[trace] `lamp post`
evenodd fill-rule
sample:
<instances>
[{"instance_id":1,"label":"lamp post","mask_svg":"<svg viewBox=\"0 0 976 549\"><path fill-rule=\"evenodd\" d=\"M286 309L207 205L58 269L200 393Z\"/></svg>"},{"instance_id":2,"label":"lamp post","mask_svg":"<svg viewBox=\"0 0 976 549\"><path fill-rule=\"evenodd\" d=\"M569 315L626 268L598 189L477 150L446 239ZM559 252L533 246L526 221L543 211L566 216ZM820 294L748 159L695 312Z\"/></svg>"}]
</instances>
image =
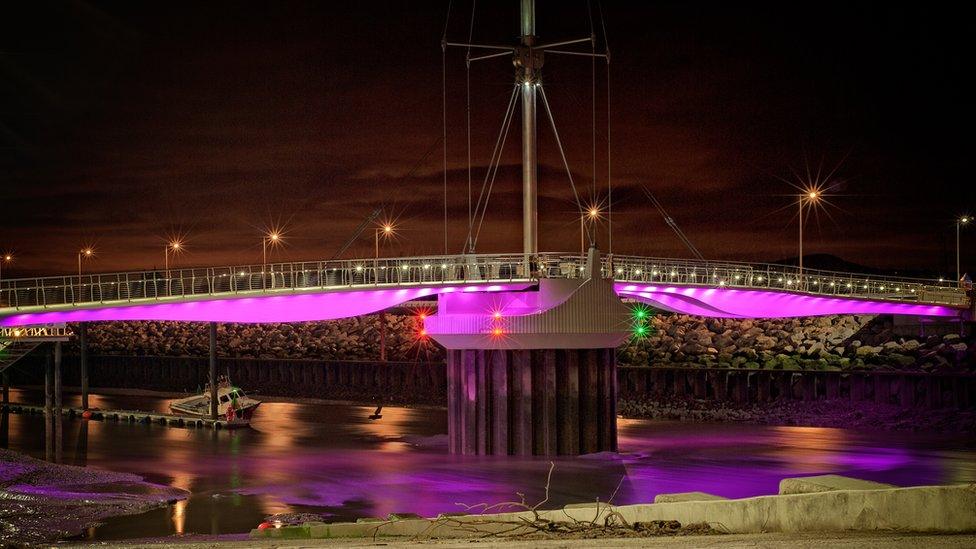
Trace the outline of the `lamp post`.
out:
<instances>
[{"instance_id":1,"label":"lamp post","mask_svg":"<svg viewBox=\"0 0 976 549\"><path fill-rule=\"evenodd\" d=\"M379 253L379 240L381 233L384 238L389 238L394 234L395 228L391 223L386 223L374 229L374 269L377 280L379 277L378 259Z\"/></svg>"},{"instance_id":2,"label":"lamp post","mask_svg":"<svg viewBox=\"0 0 976 549\"><path fill-rule=\"evenodd\" d=\"M182 242L178 240L174 240L166 244L164 251L164 263L167 279L169 276L169 262L170 250L174 255L182 251Z\"/></svg>"},{"instance_id":3,"label":"lamp post","mask_svg":"<svg viewBox=\"0 0 976 549\"><path fill-rule=\"evenodd\" d=\"M82 259L88 259L92 258L94 254L94 249L90 248L85 248L79 251L77 258L78 262L78 268L79 284L82 274Z\"/></svg>"},{"instance_id":4,"label":"lamp post","mask_svg":"<svg viewBox=\"0 0 976 549\"><path fill-rule=\"evenodd\" d=\"M262 288L266 290L266 278L265 273L268 272L267 259L267 251L269 246L276 246L282 242L282 236L280 232L276 230L272 230L262 238Z\"/></svg>"},{"instance_id":5,"label":"lamp post","mask_svg":"<svg viewBox=\"0 0 976 549\"><path fill-rule=\"evenodd\" d=\"M586 252L585 241L585 231L584 224L587 220L592 223L599 219L600 211L597 207L593 206L588 209L586 213L580 217L581 231L581 255L585 257Z\"/></svg>"},{"instance_id":6,"label":"lamp post","mask_svg":"<svg viewBox=\"0 0 976 549\"><path fill-rule=\"evenodd\" d=\"M166 282L167 294L171 294L170 282L169 259L171 250L174 256L182 250L182 242L179 240L174 240L167 243L164 249L164 265Z\"/></svg>"},{"instance_id":7,"label":"lamp post","mask_svg":"<svg viewBox=\"0 0 976 549\"><path fill-rule=\"evenodd\" d=\"M94 251L91 247L81 249L77 255L78 263L78 275L79 279L78 290L78 294L83 298L82 269L82 259L91 259L94 255Z\"/></svg>"},{"instance_id":8,"label":"lamp post","mask_svg":"<svg viewBox=\"0 0 976 549\"><path fill-rule=\"evenodd\" d=\"M968 216L963 216L958 218L956 224L956 253L957 281L961 281L962 276L961 271L961 254L960 237L961 227L968 224L972 218Z\"/></svg>"},{"instance_id":9,"label":"lamp post","mask_svg":"<svg viewBox=\"0 0 976 549\"><path fill-rule=\"evenodd\" d=\"M5 253L0 260L0 280L2 280L2 271L3 263L7 263L12 262L13 258L12 254L8 253Z\"/></svg>"},{"instance_id":10,"label":"lamp post","mask_svg":"<svg viewBox=\"0 0 976 549\"><path fill-rule=\"evenodd\" d=\"M803 210L805 201L809 201L811 205L819 200L821 194L816 190L812 190L800 196L798 201L799 207L799 247L798 270L798 278L797 282L798 288L803 288Z\"/></svg>"},{"instance_id":11,"label":"lamp post","mask_svg":"<svg viewBox=\"0 0 976 549\"><path fill-rule=\"evenodd\" d=\"M379 249L379 239L381 234L386 238L390 238L394 233L395 229L392 223L384 223L383 225L374 229L374 271L375 281L379 283L379 267L378 263ZM378 316L380 332L380 362L386 362L386 324L385 311L380 311Z\"/></svg>"}]
</instances>

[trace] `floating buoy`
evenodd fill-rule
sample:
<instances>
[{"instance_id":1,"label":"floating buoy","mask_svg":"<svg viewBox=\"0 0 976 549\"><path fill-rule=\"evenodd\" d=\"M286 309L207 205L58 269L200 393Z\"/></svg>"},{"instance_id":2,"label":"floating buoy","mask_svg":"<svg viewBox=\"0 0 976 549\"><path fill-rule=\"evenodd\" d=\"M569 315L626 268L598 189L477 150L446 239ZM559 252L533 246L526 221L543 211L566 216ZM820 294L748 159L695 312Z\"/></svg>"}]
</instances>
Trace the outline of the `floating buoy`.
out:
<instances>
[{"instance_id":1,"label":"floating buoy","mask_svg":"<svg viewBox=\"0 0 976 549\"><path fill-rule=\"evenodd\" d=\"M273 527L272 523L271 523L267 521L260 523L257 528L261 530L271 528Z\"/></svg>"},{"instance_id":2,"label":"floating buoy","mask_svg":"<svg viewBox=\"0 0 976 549\"><path fill-rule=\"evenodd\" d=\"M92 417L92 413L91 411L86 409L82 412L81 417L86 420L91 418Z\"/></svg>"}]
</instances>

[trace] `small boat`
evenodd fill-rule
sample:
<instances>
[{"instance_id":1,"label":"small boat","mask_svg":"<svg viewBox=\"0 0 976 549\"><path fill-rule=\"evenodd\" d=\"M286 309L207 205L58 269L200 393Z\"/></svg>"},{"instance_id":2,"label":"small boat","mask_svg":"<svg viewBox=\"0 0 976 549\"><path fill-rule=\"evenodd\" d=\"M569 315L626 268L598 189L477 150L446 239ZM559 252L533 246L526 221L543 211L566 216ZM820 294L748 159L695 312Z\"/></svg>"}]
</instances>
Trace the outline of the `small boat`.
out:
<instances>
[{"instance_id":1,"label":"small boat","mask_svg":"<svg viewBox=\"0 0 976 549\"><path fill-rule=\"evenodd\" d=\"M260 405L261 401L248 397L242 389L233 386L226 377L221 377L217 384L218 414L231 423L248 423L255 409ZM211 417L211 400L210 385L200 394L173 401L170 405L171 410L176 413L202 417Z\"/></svg>"}]
</instances>

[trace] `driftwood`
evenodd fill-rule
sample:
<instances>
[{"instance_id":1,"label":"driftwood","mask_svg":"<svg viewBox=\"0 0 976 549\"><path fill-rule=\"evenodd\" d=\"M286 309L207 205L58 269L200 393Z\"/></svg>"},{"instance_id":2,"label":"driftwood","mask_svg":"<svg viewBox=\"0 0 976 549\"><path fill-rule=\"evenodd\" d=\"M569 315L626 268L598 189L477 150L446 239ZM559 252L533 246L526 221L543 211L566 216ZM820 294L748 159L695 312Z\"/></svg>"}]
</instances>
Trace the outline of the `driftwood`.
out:
<instances>
[{"instance_id":1,"label":"driftwood","mask_svg":"<svg viewBox=\"0 0 976 549\"><path fill-rule=\"evenodd\" d=\"M544 499L534 504L527 504L525 494L517 492L518 501L509 501L492 504L480 503L472 505L457 503L464 513L457 515L443 515L430 521L429 527L412 539L417 540L437 537L438 529L447 528L453 531L451 537L457 537L456 533L466 534L474 538L579 538L634 537L661 535L701 534L718 533L706 524L683 526L677 521L660 521L629 523L613 506L613 501L624 479L622 478L606 502L596 500L592 519L582 521L564 510L547 510L542 508L549 502L552 473L556 465L551 462L547 473ZM508 517L506 513L517 513L517 517ZM558 519L550 518L557 513L561 514ZM383 526L379 524L375 533Z\"/></svg>"}]
</instances>

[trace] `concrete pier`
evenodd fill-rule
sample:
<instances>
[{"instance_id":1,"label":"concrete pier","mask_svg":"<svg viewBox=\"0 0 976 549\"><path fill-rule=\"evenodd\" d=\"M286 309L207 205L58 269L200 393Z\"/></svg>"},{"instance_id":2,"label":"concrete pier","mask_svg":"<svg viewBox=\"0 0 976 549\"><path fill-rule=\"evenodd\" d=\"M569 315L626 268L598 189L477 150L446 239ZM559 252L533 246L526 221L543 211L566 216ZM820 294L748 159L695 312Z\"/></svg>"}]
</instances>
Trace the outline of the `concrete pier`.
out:
<instances>
[{"instance_id":1,"label":"concrete pier","mask_svg":"<svg viewBox=\"0 0 976 549\"><path fill-rule=\"evenodd\" d=\"M450 293L438 296L438 314L425 319L425 330L448 350L447 378L450 452L460 454L493 455L570 455L616 450L616 347L629 335L630 313L613 291L612 280L603 278L598 250L591 248L586 268L579 279L541 280L536 291L483 294Z\"/></svg>"},{"instance_id":2,"label":"concrete pier","mask_svg":"<svg viewBox=\"0 0 976 549\"><path fill-rule=\"evenodd\" d=\"M59 413L63 406L62 373L61 362L62 364L62 343L58 341L54 343L54 363L53 367L54 387L54 407Z\"/></svg>"},{"instance_id":3,"label":"concrete pier","mask_svg":"<svg viewBox=\"0 0 976 549\"><path fill-rule=\"evenodd\" d=\"M216 336L217 326L215 322L209 322L209 375L211 408L211 419L216 420L218 416L217 372Z\"/></svg>"},{"instance_id":4,"label":"concrete pier","mask_svg":"<svg viewBox=\"0 0 976 549\"><path fill-rule=\"evenodd\" d=\"M617 450L616 423L616 374L614 349L471 350L450 350L448 356L448 395L449 445L451 453L486 455L569 455Z\"/></svg>"},{"instance_id":5,"label":"concrete pier","mask_svg":"<svg viewBox=\"0 0 976 549\"><path fill-rule=\"evenodd\" d=\"M79 359L81 395L81 405L82 409L89 409L89 387L88 364L87 331L88 322L81 322L79 325L79 338L80 354Z\"/></svg>"}]
</instances>

